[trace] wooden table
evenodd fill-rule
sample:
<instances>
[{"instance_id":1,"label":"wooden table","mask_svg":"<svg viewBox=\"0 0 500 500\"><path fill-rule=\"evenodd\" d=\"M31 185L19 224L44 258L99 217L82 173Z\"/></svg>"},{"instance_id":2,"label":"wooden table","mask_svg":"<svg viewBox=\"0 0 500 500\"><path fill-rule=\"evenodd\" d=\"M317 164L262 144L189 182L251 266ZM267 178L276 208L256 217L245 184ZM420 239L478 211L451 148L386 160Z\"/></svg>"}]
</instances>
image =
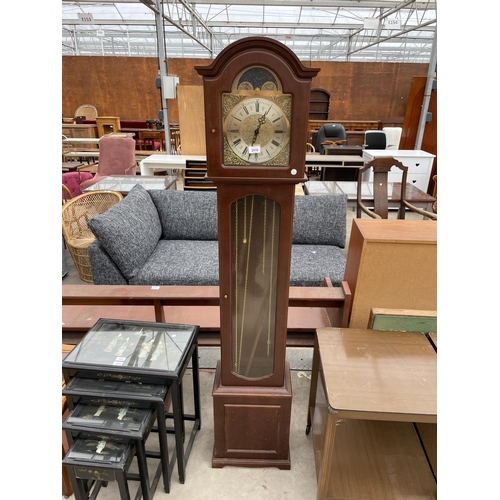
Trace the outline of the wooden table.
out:
<instances>
[{"instance_id":1,"label":"wooden table","mask_svg":"<svg viewBox=\"0 0 500 500\"><path fill-rule=\"evenodd\" d=\"M353 155L362 156L363 149L362 146L356 146L342 145L336 146L328 145L324 145L324 154L329 155Z\"/></svg>"},{"instance_id":2,"label":"wooden table","mask_svg":"<svg viewBox=\"0 0 500 500\"><path fill-rule=\"evenodd\" d=\"M153 152L149 152L150 156L143 159L140 163L141 171L141 175L152 175L156 172L172 169L186 169L186 160L201 161L206 161L206 155L179 155L173 154L169 155L163 154L154 155ZM364 162L358 155L351 155L336 157L329 155L323 155L312 153L307 153L305 160L306 166L315 167L326 167L330 166L352 168L349 162L354 161L356 166L362 165Z\"/></svg>"},{"instance_id":3,"label":"wooden table","mask_svg":"<svg viewBox=\"0 0 500 500\"><path fill-rule=\"evenodd\" d=\"M358 175L359 168L363 167L366 161L358 153L354 152L355 153L337 154L311 155L306 155L306 166L320 168L321 170L321 180L324 181L351 180L356 180ZM345 147L345 151L350 151L349 147Z\"/></svg>"},{"instance_id":4,"label":"wooden table","mask_svg":"<svg viewBox=\"0 0 500 500\"><path fill-rule=\"evenodd\" d=\"M94 138L74 137L70 137L68 138L62 139L62 143L65 144L72 144L79 145L83 144L98 145L100 140L100 138Z\"/></svg>"},{"instance_id":5,"label":"wooden table","mask_svg":"<svg viewBox=\"0 0 500 500\"><path fill-rule=\"evenodd\" d=\"M414 422L437 423L437 354L424 333L336 328L317 328L314 350L307 425L307 434L312 427L318 486L317 499L405 499L410 498L437 499L437 485L413 424Z\"/></svg>"}]
</instances>

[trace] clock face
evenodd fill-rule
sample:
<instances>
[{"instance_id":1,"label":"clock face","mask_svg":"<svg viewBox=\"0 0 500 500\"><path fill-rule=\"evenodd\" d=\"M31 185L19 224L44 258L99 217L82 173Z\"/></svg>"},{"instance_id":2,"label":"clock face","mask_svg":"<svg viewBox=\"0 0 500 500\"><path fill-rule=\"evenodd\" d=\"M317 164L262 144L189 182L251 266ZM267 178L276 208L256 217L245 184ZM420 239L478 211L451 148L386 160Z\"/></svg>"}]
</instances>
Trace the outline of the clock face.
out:
<instances>
[{"instance_id":1,"label":"clock face","mask_svg":"<svg viewBox=\"0 0 500 500\"><path fill-rule=\"evenodd\" d=\"M291 96L284 96L274 99L269 96L247 97L235 96L231 94L224 94L230 103L231 98L236 97L234 104L229 106L223 125L225 144L224 164L229 165L235 164L248 165L265 165L286 166L289 160L290 122L285 111L280 104L290 104Z\"/></svg>"}]
</instances>

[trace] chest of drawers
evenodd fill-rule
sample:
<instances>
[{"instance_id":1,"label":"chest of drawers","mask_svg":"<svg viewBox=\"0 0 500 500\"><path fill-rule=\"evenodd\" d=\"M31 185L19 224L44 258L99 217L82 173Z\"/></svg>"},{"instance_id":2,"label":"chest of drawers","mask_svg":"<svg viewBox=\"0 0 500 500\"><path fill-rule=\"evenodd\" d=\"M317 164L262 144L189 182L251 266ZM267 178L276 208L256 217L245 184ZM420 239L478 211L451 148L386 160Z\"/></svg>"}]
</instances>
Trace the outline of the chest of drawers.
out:
<instances>
[{"instance_id":1,"label":"chest of drawers","mask_svg":"<svg viewBox=\"0 0 500 500\"><path fill-rule=\"evenodd\" d=\"M363 159L367 162L377 157L392 156L408 167L408 171L407 182L413 185L422 191L427 193L430 175L435 155L421 150L363 150ZM401 182L401 171L398 169L393 175L390 171L388 178L388 182ZM373 171L367 171L363 177L363 181L369 182L373 182Z\"/></svg>"}]
</instances>

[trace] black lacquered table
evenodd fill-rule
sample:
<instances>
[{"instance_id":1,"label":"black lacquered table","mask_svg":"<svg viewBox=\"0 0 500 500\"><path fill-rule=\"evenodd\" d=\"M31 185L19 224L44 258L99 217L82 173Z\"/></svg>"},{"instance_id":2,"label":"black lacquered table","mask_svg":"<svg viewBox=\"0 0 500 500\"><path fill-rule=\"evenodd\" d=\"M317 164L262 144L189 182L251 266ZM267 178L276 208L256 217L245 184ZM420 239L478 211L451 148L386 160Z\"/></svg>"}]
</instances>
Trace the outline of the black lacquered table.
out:
<instances>
[{"instance_id":1,"label":"black lacquered table","mask_svg":"<svg viewBox=\"0 0 500 500\"><path fill-rule=\"evenodd\" d=\"M197 431L201 428L201 420L198 351L197 338L199 326L109 319L100 319L89 331L62 362L63 376L67 386L63 393L68 397L70 410L79 398L96 403L101 398L109 402L126 400L134 404L149 403L156 408L161 460L165 491L169 492L173 461L169 464L166 435L168 431L174 433L179 480L182 485L185 481L185 469ZM182 385L183 376L190 362L192 370L194 414L185 414ZM185 421L193 421L193 426L185 449ZM170 393L172 400L172 413L164 413L165 403ZM173 419L173 429L167 429L165 418Z\"/></svg>"}]
</instances>

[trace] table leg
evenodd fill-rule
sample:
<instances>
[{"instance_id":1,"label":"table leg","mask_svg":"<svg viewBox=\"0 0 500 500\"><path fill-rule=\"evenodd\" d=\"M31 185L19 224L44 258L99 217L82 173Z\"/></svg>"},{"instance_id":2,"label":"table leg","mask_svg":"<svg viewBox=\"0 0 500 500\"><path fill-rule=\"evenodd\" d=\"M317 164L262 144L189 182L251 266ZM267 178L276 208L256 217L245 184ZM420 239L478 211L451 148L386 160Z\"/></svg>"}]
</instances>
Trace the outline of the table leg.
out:
<instances>
[{"instance_id":1,"label":"table leg","mask_svg":"<svg viewBox=\"0 0 500 500\"><path fill-rule=\"evenodd\" d=\"M149 485L149 479L148 468L146 458L145 445L143 441L136 441L136 454L138 465L139 472L140 476L140 481L142 492L142 496L143 500L151 500L151 493ZM120 482L119 485L120 488Z\"/></svg>"},{"instance_id":2,"label":"table leg","mask_svg":"<svg viewBox=\"0 0 500 500\"><path fill-rule=\"evenodd\" d=\"M170 493L170 482L169 459L167 440L167 435L166 418L164 406L163 402L157 403L157 421L159 441L161 462L162 464L162 471L164 486L164 490L166 493ZM167 396L168 398L168 391Z\"/></svg>"},{"instance_id":3,"label":"table leg","mask_svg":"<svg viewBox=\"0 0 500 500\"><path fill-rule=\"evenodd\" d=\"M174 425L175 443L178 465L179 482L184 485L185 479L185 462L183 438L183 419L181 403L181 388L178 380L174 380L171 386L172 394L172 405Z\"/></svg>"},{"instance_id":4,"label":"table leg","mask_svg":"<svg viewBox=\"0 0 500 500\"><path fill-rule=\"evenodd\" d=\"M317 500L326 500L327 496L331 470L333 462L334 450L334 445L337 423L338 418L336 412L329 411L327 418L326 424L322 458L318 475L317 474L318 479Z\"/></svg>"},{"instance_id":5,"label":"table leg","mask_svg":"<svg viewBox=\"0 0 500 500\"><path fill-rule=\"evenodd\" d=\"M311 379L309 397L309 409L307 413L307 418L306 435L310 433L312 417L311 416L312 411L314 411L317 388L318 379L319 371L319 353L317 337L315 334L315 339L314 343L311 375Z\"/></svg>"},{"instance_id":6,"label":"table leg","mask_svg":"<svg viewBox=\"0 0 500 500\"><path fill-rule=\"evenodd\" d=\"M120 500L129 500L131 499L128 484L125 475L124 471L123 473L117 474L116 480L118 485L118 487L120 494Z\"/></svg>"},{"instance_id":7,"label":"table leg","mask_svg":"<svg viewBox=\"0 0 500 500\"><path fill-rule=\"evenodd\" d=\"M68 472L72 486L75 500L88 500L88 492L85 486L85 482L81 479L77 478L74 470L70 467L68 467Z\"/></svg>"},{"instance_id":8,"label":"table leg","mask_svg":"<svg viewBox=\"0 0 500 500\"><path fill-rule=\"evenodd\" d=\"M195 344L195 348L192 357L192 367L193 387L194 409L195 420L198 420L198 430L201 429L201 402L200 391L199 368L198 346L199 345Z\"/></svg>"}]
</instances>

